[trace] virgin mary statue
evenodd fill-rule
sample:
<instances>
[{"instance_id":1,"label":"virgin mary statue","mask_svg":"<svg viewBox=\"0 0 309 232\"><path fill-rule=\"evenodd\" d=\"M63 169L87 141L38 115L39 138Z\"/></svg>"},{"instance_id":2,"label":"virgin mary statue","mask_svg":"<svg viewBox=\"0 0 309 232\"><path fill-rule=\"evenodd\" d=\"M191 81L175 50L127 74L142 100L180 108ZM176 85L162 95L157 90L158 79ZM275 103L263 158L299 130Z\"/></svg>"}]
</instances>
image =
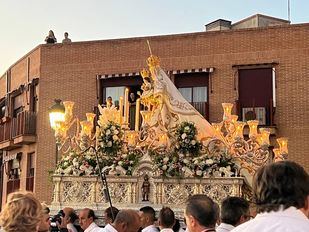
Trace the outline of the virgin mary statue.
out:
<instances>
[{"instance_id":1,"label":"virgin mary statue","mask_svg":"<svg viewBox=\"0 0 309 232\"><path fill-rule=\"evenodd\" d=\"M149 67L151 78L149 79L142 74L144 78L144 83L142 87L143 93L141 97L144 102L149 102L149 95L152 95L150 102L152 104L152 108L150 107L153 112L151 121L153 125L159 122L163 127L166 131L170 131L178 124L184 121L193 122L198 130L198 139L208 138L211 137L215 137L215 132L213 128L207 120L184 98L164 71L160 68L160 61L158 57L152 55L147 59L147 63Z\"/></svg>"}]
</instances>

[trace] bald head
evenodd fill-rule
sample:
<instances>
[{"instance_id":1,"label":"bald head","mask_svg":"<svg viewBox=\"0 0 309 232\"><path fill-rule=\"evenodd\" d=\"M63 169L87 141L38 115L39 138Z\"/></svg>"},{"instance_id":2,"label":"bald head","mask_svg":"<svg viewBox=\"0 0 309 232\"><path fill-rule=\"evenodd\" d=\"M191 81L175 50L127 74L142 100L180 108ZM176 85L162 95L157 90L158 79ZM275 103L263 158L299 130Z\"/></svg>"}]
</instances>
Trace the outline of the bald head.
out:
<instances>
[{"instance_id":1,"label":"bald head","mask_svg":"<svg viewBox=\"0 0 309 232\"><path fill-rule=\"evenodd\" d=\"M140 226L140 218L138 212L133 210L121 210L117 215L113 224L113 225L118 232L136 232L139 230Z\"/></svg>"}]
</instances>

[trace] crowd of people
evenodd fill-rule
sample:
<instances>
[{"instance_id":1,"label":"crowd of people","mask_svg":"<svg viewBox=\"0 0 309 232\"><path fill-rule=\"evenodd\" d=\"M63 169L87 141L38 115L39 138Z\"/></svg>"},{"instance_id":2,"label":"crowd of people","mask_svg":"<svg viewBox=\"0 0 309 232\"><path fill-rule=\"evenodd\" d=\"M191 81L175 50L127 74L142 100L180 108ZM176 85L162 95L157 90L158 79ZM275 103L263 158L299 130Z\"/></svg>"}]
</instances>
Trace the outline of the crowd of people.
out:
<instances>
[{"instance_id":1,"label":"crowd of people","mask_svg":"<svg viewBox=\"0 0 309 232\"><path fill-rule=\"evenodd\" d=\"M78 216L72 207L61 210L57 217L53 217L55 225L51 227L50 214L49 208L37 200L33 193L25 192L16 192L9 195L5 206L0 215L1 232L31 232L56 231L77 232L81 231L90 232L179 232L209 232L213 231L222 232L230 231L237 232L278 232L286 231L309 232L309 175L300 165L290 161L280 161L260 168L256 174L253 183L253 202L249 202L243 198L230 196L223 200L220 206L209 197L205 195L193 195L188 198L184 211L183 220L184 224L177 219L173 210L168 207L164 207L159 211L157 219L155 210L150 206L144 206L138 210L126 209L119 210L113 206L108 208L103 212L104 229L96 224L97 217L92 209L87 208L80 210ZM251 208L252 203L256 209L256 215Z\"/></svg>"}]
</instances>

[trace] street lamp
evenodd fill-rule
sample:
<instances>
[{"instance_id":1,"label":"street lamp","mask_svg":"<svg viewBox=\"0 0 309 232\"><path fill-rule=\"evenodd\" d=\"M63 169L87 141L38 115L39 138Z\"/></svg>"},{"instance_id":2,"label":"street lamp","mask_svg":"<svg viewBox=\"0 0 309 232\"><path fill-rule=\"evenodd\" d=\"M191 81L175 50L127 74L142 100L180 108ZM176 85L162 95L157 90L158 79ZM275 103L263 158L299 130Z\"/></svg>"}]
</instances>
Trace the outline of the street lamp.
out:
<instances>
[{"instance_id":1,"label":"street lamp","mask_svg":"<svg viewBox=\"0 0 309 232\"><path fill-rule=\"evenodd\" d=\"M60 99L55 99L55 104L49 108L49 114L50 124L53 130L55 130L55 134L59 130L60 124L65 121L65 108ZM58 158L58 141L56 137L56 164L57 166Z\"/></svg>"},{"instance_id":2,"label":"street lamp","mask_svg":"<svg viewBox=\"0 0 309 232\"><path fill-rule=\"evenodd\" d=\"M55 104L49 108L49 115L50 123L51 127L55 130L59 122L64 122L65 118L65 108L60 99L55 99Z\"/></svg>"}]
</instances>

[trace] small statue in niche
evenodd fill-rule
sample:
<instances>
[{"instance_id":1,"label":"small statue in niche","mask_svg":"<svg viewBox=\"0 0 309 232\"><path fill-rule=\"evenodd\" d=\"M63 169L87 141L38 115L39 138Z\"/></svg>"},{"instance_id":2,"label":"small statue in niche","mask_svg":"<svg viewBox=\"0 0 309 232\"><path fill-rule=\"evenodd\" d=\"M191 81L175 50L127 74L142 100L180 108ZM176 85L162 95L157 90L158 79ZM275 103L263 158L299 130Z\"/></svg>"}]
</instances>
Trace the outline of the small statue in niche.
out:
<instances>
[{"instance_id":1,"label":"small statue in niche","mask_svg":"<svg viewBox=\"0 0 309 232\"><path fill-rule=\"evenodd\" d=\"M142 186L142 199L143 197L142 201L149 201L150 185L149 178L147 174L144 176L144 180Z\"/></svg>"}]
</instances>

